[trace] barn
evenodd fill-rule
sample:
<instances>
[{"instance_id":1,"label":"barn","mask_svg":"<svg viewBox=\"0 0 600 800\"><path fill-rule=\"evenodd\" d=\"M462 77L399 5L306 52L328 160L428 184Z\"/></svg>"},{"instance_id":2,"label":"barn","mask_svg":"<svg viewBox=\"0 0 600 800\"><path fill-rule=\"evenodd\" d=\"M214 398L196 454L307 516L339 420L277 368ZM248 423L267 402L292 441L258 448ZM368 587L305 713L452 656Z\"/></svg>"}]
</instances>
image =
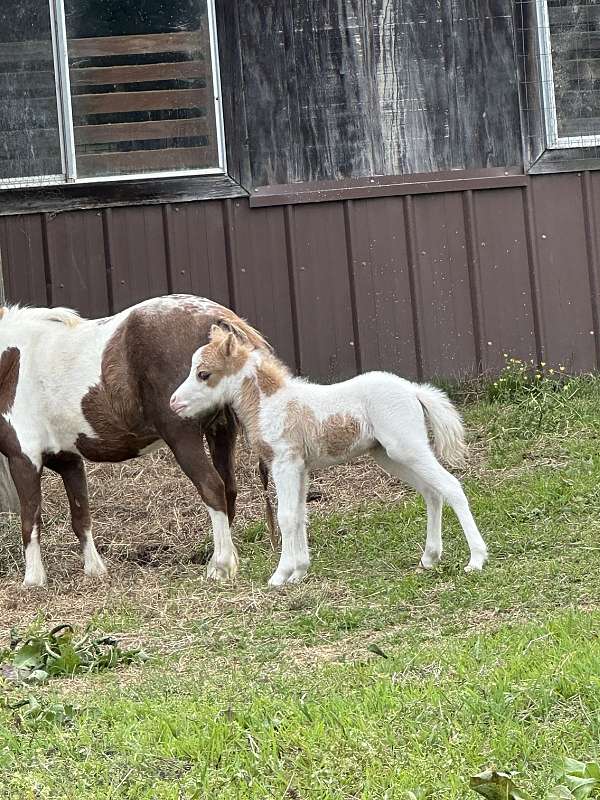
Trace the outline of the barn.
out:
<instances>
[{"instance_id":1,"label":"barn","mask_svg":"<svg viewBox=\"0 0 600 800\"><path fill-rule=\"evenodd\" d=\"M194 292L228 304L260 328L295 370L321 380L345 377L364 369L392 369L411 377L458 377L499 369L506 354L587 370L600 367L598 218L600 205L600 6L592 0L292 0L26 0L0 9L0 254L4 296L9 302L71 306L90 316L104 316L148 297L170 292Z\"/></svg>"}]
</instances>

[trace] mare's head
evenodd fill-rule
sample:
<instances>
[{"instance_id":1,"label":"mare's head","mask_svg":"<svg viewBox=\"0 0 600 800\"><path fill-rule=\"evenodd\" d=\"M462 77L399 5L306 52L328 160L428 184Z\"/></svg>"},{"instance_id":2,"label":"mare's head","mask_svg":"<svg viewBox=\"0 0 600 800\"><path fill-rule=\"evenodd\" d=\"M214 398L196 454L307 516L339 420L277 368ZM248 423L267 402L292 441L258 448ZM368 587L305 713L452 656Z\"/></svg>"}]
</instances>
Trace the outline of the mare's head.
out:
<instances>
[{"instance_id":1,"label":"mare's head","mask_svg":"<svg viewBox=\"0 0 600 800\"><path fill-rule=\"evenodd\" d=\"M191 369L187 378L176 390L171 397L170 404L172 410L183 417L192 417L230 403L240 389L243 381L253 371L255 364L253 353L255 349L250 343L240 338L235 333L226 331L214 324L211 329L209 343L199 349L193 354Z\"/></svg>"}]
</instances>

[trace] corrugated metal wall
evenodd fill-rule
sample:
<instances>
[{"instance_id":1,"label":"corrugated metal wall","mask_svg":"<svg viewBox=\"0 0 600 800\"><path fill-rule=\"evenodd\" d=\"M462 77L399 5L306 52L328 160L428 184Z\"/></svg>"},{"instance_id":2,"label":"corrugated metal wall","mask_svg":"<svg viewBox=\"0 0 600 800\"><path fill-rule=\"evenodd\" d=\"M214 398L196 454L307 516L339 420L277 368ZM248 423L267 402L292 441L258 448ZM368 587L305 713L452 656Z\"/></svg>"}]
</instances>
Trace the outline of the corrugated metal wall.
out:
<instances>
[{"instance_id":1,"label":"corrugated metal wall","mask_svg":"<svg viewBox=\"0 0 600 800\"><path fill-rule=\"evenodd\" d=\"M190 292L211 297L234 308L269 336L281 356L302 373L325 381L369 369L390 369L410 377L455 377L501 366L504 352L587 370L600 366L598 339L598 245L600 172L531 177L524 187L451 192L250 209L247 199L0 217L0 250L7 298L13 302L71 306L90 316L102 316L151 296L172 292Z\"/></svg>"}]
</instances>

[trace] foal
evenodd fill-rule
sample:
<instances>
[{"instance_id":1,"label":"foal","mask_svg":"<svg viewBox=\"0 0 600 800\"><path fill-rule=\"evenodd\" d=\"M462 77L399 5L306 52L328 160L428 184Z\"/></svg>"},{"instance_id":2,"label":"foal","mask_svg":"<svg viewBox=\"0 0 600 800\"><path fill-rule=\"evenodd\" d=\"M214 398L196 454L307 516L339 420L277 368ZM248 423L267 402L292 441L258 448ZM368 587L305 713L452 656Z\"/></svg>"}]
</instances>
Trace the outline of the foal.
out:
<instances>
[{"instance_id":1,"label":"foal","mask_svg":"<svg viewBox=\"0 0 600 800\"><path fill-rule=\"evenodd\" d=\"M213 325L209 343L194 352L190 374L171 397L171 408L182 417L192 417L229 403L239 419L254 450L270 466L278 497L278 519L282 535L282 551L279 565L268 583L273 586L301 581L309 567L309 554L306 531L306 499L309 468L345 462L368 452L387 472L404 480L423 495L427 506L427 539L420 565L429 570L439 561L442 551L441 516L444 499L457 514L470 548L470 559L465 571L481 570L487 559L487 549L474 520L459 481L441 466L429 445L426 416L431 426L437 455L457 462L464 453L464 432L460 416L444 393L429 385L415 384L389 373L371 372L335 385L316 385L295 377L270 353L240 342L235 336Z\"/></svg>"}]
</instances>

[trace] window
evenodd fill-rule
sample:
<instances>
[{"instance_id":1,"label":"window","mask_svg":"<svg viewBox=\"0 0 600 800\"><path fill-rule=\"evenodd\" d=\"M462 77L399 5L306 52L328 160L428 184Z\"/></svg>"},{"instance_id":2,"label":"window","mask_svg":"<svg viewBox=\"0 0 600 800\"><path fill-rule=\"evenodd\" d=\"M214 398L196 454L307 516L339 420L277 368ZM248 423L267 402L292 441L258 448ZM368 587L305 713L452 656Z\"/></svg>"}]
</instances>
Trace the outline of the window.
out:
<instances>
[{"instance_id":1,"label":"window","mask_svg":"<svg viewBox=\"0 0 600 800\"><path fill-rule=\"evenodd\" d=\"M116 180L173 175L224 173L225 163L213 0L21 0L0 10L0 188Z\"/></svg>"},{"instance_id":2,"label":"window","mask_svg":"<svg viewBox=\"0 0 600 800\"><path fill-rule=\"evenodd\" d=\"M547 144L550 149L600 146L600 3L596 0L537 0L538 27L542 85Z\"/></svg>"}]
</instances>

